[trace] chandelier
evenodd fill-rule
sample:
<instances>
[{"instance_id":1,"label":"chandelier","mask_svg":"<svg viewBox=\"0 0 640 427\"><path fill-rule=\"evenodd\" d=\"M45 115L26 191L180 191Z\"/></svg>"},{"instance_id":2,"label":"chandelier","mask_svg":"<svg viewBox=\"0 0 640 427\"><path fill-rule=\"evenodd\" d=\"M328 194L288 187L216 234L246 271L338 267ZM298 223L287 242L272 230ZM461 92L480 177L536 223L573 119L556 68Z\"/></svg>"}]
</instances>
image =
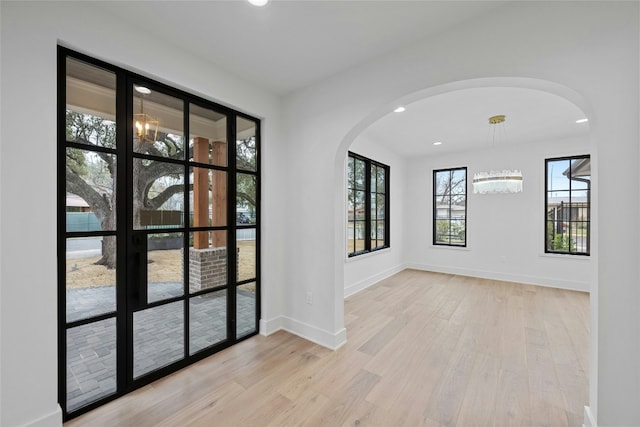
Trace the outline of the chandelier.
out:
<instances>
[{"instance_id":1,"label":"chandelier","mask_svg":"<svg viewBox=\"0 0 640 427\"><path fill-rule=\"evenodd\" d=\"M140 113L133 114L134 128L135 133L139 141L144 142L149 142L153 143L156 142L159 123L159 121L148 114L144 113L144 106L143 104L144 100L143 96L152 93L148 88L141 86L134 86L134 89L141 94L140 99Z\"/></svg>"},{"instance_id":2,"label":"chandelier","mask_svg":"<svg viewBox=\"0 0 640 427\"><path fill-rule=\"evenodd\" d=\"M159 121L148 115L143 113L138 114L134 114L134 125L137 136L140 141L151 142L155 142L157 138L157 133Z\"/></svg>"},{"instance_id":3,"label":"chandelier","mask_svg":"<svg viewBox=\"0 0 640 427\"><path fill-rule=\"evenodd\" d=\"M522 192L523 186L523 177L521 171L517 170L492 170L487 172L478 172L474 174L473 181L473 192L477 194L510 193L515 193ZM489 118L489 123L493 128L493 141L495 144L496 132L496 127L502 125L505 121L506 115L497 115Z\"/></svg>"},{"instance_id":4,"label":"chandelier","mask_svg":"<svg viewBox=\"0 0 640 427\"><path fill-rule=\"evenodd\" d=\"M479 194L504 193L515 193L522 192L523 184L523 177L521 171L517 170L492 171L486 172L479 172L473 175L473 189L474 193Z\"/></svg>"}]
</instances>

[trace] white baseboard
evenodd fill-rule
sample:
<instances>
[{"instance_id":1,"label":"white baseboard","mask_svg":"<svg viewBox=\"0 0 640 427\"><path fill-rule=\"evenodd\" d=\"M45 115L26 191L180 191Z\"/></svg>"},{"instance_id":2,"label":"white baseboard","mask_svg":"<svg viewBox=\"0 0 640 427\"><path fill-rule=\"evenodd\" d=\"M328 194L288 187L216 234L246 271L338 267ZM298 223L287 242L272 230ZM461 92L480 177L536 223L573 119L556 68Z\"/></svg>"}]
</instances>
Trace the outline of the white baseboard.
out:
<instances>
[{"instance_id":1,"label":"white baseboard","mask_svg":"<svg viewBox=\"0 0 640 427\"><path fill-rule=\"evenodd\" d=\"M344 297L346 298L355 294L373 285L378 282L404 270L406 267L406 265L401 265L394 267L373 275L354 284L349 285L345 286Z\"/></svg>"},{"instance_id":2,"label":"white baseboard","mask_svg":"<svg viewBox=\"0 0 640 427\"><path fill-rule=\"evenodd\" d=\"M280 316L273 319L268 320L260 319L259 326L259 330L260 334L264 336L268 336L278 331L283 329L283 318L284 317Z\"/></svg>"},{"instance_id":3,"label":"white baseboard","mask_svg":"<svg viewBox=\"0 0 640 427\"><path fill-rule=\"evenodd\" d=\"M487 271L446 266L442 266L414 263L408 263L406 267L412 269L459 275L496 280L506 281L548 287L585 292L589 292L590 287L589 283L542 277Z\"/></svg>"},{"instance_id":4,"label":"white baseboard","mask_svg":"<svg viewBox=\"0 0 640 427\"><path fill-rule=\"evenodd\" d=\"M284 316L280 316L265 322L261 320L260 325L260 333L266 336L270 335L280 330L286 331L307 340L332 350L336 350L343 346L347 342L346 337L346 329L344 328L334 334L303 322Z\"/></svg>"},{"instance_id":5,"label":"white baseboard","mask_svg":"<svg viewBox=\"0 0 640 427\"><path fill-rule=\"evenodd\" d=\"M589 406L584 406L584 418L583 427L597 427L595 418L594 417Z\"/></svg>"},{"instance_id":6,"label":"white baseboard","mask_svg":"<svg viewBox=\"0 0 640 427\"><path fill-rule=\"evenodd\" d=\"M56 404L56 408L54 411L26 424L27 427L62 427L62 411L60 406Z\"/></svg>"}]
</instances>

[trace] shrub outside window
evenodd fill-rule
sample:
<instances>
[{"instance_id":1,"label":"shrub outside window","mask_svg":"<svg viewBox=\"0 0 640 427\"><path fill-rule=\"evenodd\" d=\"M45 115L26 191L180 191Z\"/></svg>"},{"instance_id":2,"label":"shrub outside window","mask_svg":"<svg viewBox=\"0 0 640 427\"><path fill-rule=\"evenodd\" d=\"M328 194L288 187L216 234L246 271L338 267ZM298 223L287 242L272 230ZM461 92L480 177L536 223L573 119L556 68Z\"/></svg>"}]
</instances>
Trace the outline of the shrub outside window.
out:
<instances>
[{"instance_id":1,"label":"shrub outside window","mask_svg":"<svg viewBox=\"0 0 640 427\"><path fill-rule=\"evenodd\" d=\"M590 255L590 200L591 178L591 164L589 155L582 155L569 157L546 159L545 164L545 253L552 253L578 255Z\"/></svg>"},{"instance_id":2,"label":"shrub outside window","mask_svg":"<svg viewBox=\"0 0 640 427\"><path fill-rule=\"evenodd\" d=\"M389 247L389 166L380 163L349 151L347 165L347 255L351 257Z\"/></svg>"},{"instance_id":3,"label":"shrub outside window","mask_svg":"<svg viewBox=\"0 0 640 427\"><path fill-rule=\"evenodd\" d=\"M466 228L467 171L466 167L436 170L433 171L433 244L437 245L466 247Z\"/></svg>"}]
</instances>

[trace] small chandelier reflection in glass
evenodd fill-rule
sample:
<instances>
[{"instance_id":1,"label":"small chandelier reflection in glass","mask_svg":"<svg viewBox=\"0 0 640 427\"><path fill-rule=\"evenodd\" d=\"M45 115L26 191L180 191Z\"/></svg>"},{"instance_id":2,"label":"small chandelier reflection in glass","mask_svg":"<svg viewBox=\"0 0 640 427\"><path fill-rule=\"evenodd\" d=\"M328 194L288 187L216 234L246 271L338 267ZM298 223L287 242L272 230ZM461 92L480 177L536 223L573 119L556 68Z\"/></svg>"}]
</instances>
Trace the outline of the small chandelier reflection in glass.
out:
<instances>
[{"instance_id":1,"label":"small chandelier reflection in glass","mask_svg":"<svg viewBox=\"0 0 640 427\"><path fill-rule=\"evenodd\" d=\"M144 112L144 96L151 94L151 90L143 86L134 86L135 91L141 94L140 103L140 113L137 114L133 114L135 134L140 142L149 142L153 143L156 141L159 121L145 113Z\"/></svg>"},{"instance_id":2,"label":"small chandelier reflection in glass","mask_svg":"<svg viewBox=\"0 0 640 427\"><path fill-rule=\"evenodd\" d=\"M521 171L515 170L504 170L500 171L479 172L474 175L473 180L473 189L474 193L479 194L504 193L515 193L522 192L523 186L523 177Z\"/></svg>"},{"instance_id":3,"label":"small chandelier reflection in glass","mask_svg":"<svg viewBox=\"0 0 640 427\"><path fill-rule=\"evenodd\" d=\"M134 114L134 125L135 131L137 136L140 141L149 142L155 142L157 138L157 133L158 129L159 121L148 115L143 113L139 114Z\"/></svg>"},{"instance_id":4,"label":"small chandelier reflection in glass","mask_svg":"<svg viewBox=\"0 0 640 427\"><path fill-rule=\"evenodd\" d=\"M523 184L523 177L521 171L517 170L509 170L495 171L493 170L488 172L479 172L474 175L473 182L473 191L477 194L506 193L515 193L522 192ZM489 123L493 130L493 136L492 145L495 145L496 141L497 128L502 126L506 119L506 115L497 115L489 118ZM500 129L502 130L504 134L504 129Z\"/></svg>"}]
</instances>

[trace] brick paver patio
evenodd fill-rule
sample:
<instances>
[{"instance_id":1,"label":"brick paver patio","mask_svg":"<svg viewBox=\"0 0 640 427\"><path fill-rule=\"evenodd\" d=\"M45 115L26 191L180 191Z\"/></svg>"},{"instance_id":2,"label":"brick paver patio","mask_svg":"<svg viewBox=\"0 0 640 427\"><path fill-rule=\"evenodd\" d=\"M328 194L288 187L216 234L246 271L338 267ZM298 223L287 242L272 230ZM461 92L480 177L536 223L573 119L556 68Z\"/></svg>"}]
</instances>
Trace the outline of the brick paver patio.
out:
<instances>
[{"instance_id":1,"label":"brick paver patio","mask_svg":"<svg viewBox=\"0 0 640 427\"><path fill-rule=\"evenodd\" d=\"M69 329L67 336L67 411L71 411L116 391L116 320L112 318ZM184 357L184 318L183 301L134 312L134 378L177 361ZM191 298L189 304L190 329L189 354L194 353L226 339L226 290ZM115 286L106 286L93 288L67 289L67 322L115 311ZM237 295L237 335L241 336L255 330L255 294L238 288ZM149 283L148 296L150 302L182 295L182 284L170 282Z\"/></svg>"}]
</instances>

